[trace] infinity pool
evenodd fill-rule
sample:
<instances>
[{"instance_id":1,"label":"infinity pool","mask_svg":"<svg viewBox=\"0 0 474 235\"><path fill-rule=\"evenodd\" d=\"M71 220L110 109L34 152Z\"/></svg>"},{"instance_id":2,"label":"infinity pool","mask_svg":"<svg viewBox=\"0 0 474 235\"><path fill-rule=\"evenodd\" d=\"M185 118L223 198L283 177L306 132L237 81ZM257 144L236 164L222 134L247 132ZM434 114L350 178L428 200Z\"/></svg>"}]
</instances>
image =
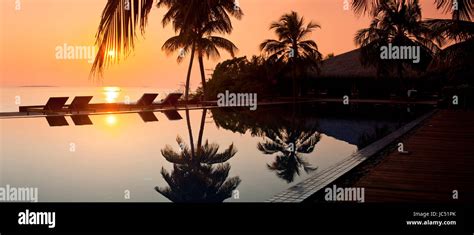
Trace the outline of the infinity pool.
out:
<instances>
[{"instance_id":1,"label":"infinity pool","mask_svg":"<svg viewBox=\"0 0 474 235\"><path fill-rule=\"evenodd\" d=\"M77 117L31 118L16 118L0 119L0 184L18 187L38 187L39 202L175 202L190 201L213 202L258 202L263 201L305 179L308 175L325 169L365 146L389 133L421 113L402 107L363 107L299 104L259 106L255 112L245 109L206 109L170 112L93 115Z\"/></svg>"}]
</instances>

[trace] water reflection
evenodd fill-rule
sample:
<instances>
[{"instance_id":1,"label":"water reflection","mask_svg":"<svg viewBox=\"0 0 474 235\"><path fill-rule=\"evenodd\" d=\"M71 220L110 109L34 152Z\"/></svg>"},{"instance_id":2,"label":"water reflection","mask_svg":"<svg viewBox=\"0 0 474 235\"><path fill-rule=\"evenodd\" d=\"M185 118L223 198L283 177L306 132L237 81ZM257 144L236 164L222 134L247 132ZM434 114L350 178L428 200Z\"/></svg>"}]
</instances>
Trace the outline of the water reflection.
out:
<instances>
[{"instance_id":1,"label":"water reflection","mask_svg":"<svg viewBox=\"0 0 474 235\"><path fill-rule=\"evenodd\" d=\"M105 120L107 125L110 126L115 126L117 123L117 116L112 114L110 114L106 116Z\"/></svg>"},{"instance_id":2,"label":"water reflection","mask_svg":"<svg viewBox=\"0 0 474 235\"><path fill-rule=\"evenodd\" d=\"M119 87L104 87L103 89L103 93L105 97L105 101L108 103L114 103L116 102L118 97L121 90Z\"/></svg>"},{"instance_id":3,"label":"water reflection","mask_svg":"<svg viewBox=\"0 0 474 235\"><path fill-rule=\"evenodd\" d=\"M168 185L167 187L155 187L155 190L173 202L222 202L232 196L233 191L237 188L241 181L239 176L228 178L231 167L227 161L233 157L237 152L233 143L224 151L219 153L219 145L215 143L210 144L207 139L203 144L203 138L205 119L207 110L203 108L198 138L196 146L194 142L189 114L189 110L185 110L190 142L190 145L186 144L181 137L175 138L181 150L175 151L169 144L161 151L162 155L168 162L173 163L173 169L170 173L162 167L161 173Z\"/></svg>"},{"instance_id":4,"label":"water reflection","mask_svg":"<svg viewBox=\"0 0 474 235\"><path fill-rule=\"evenodd\" d=\"M267 168L272 171L275 171L277 176L289 183L294 181L296 175L300 175L302 171L309 173L317 169L317 167L313 166L306 160L304 155L312 153L321 137L316 120L307 119L302 115L300 107L293 103L292 105L283 107L270 107L256 111L229 109L213 109L212 113L217 126L230 130L234 132L245 133L248 131L255 136L263 137L264 141L257 144L257 149L265 155L270 155L276 158L271 164L267 164Z\"/></svg>"},{"instance_id":5,"label":"water reflection","mask_svg":"<svg viewBox=\"0 0 474 235\"><path fill-rule=\"evenodd\" d=\"M67 119L66 121L66 116L60 115L53 115L45 117L50 127L63 126L69 126ZM70 116L73 122L76 126L87 125L94 125L88 114L75 114ZM150 122L155 122L159 121L154 112L152 111L143 111L138 113L143 122L147 123ZM167 118L170 121L177 121L183 119L181 115L175 110L165 110L161 111ZM118 114L107 114L104 119L106 126L116 126L118 123Z\"/></svg>"},{"instance_id":6,"label":"water reflection","mask_svg":"<svg viewBox=\"0 0 474 235\"><path fill-rule=\"evenodd\" d=\"M67 126L69 125L67 121L64 116L46 116L46 121L47 119L48 124L50 127L61 126Z\"/></svg>"},{"instance_id":7,"label":"water reflection","mask_svg":"<svg viewBox=\"0 0 474 235\"><path fill-rule=\"evenodd\" d=\"M258 143L257 148L263 153L269 155L276 154L275 161L271 164L267 164L268 169L275 171L278 177L284 180L288 183L290 183L294 181L296 175L300 175L300 169L303 169L307 174L317 169L316 167L311 166L304 158L303 154L309 154L313 152L317 143L318 143L321 137L320 133L318 133L315 126L305 127L301 125L294 125L294 126L272 129L268 129L264 131L266 141Z\"/></svg>"},{"instance_id":8,"label":"water reflection","mask_svg":"<svg viewBox=\"0 0 474 235\"><path fill-rule=\"evenodd\" d=\"M71 118L73 121L75 125L93 125L92 121L91 120L88 115L72 115Z\"/></svg>"},{"instance_id":9,"label":"water reflection","mask_svg":"<svg viewBox=\"0 0 474 235\"><path fill-rule=\"evenodd\" d=\"M154 122L158 121L158 119L154 114L154 113L150 111L151 112L140 112L138 113L141 118L144 122Z\"/></svg>"},{"instance_id":10,"label":"water reflection","mask_svg":"<svg viewBox=\"0 0 474 235\"><path fill-rule=\"evenodd\" d=\"M304 155L313 153L316 145L321 140L321 133L355 146L359 149L363 148L400 127L404 123L412 118L413 114L403 112L403 107L386 107L362 105L345 107L328 104L291 104L258 108L256 111L235 108L219 109L212 109L212 116L217 126L236 133L244 134L248 132L253 136L263 137L264 141L257 144L257 148L262 154L275 156L275 161L267 165L268 169L275 171L277 176L289 183L293 182L296 176L304 172L309 173L318 168L309 164Z\"/></svg>"},{"instance_id":11,"label":"water reflection","mask_svg":"<svg viewBox=\"0 0 474 235\"><path fill-rule=\"evenodd\" d=\"M168 120L172 121L181 120L182 118L182 116L175 110L167 110L163 111L163 112L168 119Z\"/></svg>"}]
</instances>

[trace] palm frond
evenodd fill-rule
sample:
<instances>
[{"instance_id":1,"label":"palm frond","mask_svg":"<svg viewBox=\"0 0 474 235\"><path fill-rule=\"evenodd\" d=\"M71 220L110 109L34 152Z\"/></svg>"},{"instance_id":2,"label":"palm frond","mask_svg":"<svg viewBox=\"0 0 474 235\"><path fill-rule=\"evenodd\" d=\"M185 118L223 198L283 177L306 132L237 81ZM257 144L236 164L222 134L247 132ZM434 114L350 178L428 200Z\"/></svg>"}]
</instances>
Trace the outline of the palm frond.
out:
<instances>
[{"instance_id":1,"label":"palm frond","mask_svg":"<svg viewBox=\"0 0 474 235\"><path fill-rule=\"evenodd\" d=\"M472 19L473 15L474 5L474 1L472 0L435 0L435 2L437 9L442 9L444 13L452 13L452 18L458 20L465 20L469 21ZM455 9L456 7L455 6L457 5L457 9Z\"/></svg>"},{"instance_id":2,"label":"palm frond","mask_svg":"<svg viewBox=\"0 0 474 235\"><path fill-rule=\"evenodd\" d=\"M210 164L222 163L227 161L231 158L237 153L237 149L234 146L234 144L231 144L225 151L221 153L217 153L218 147L217 147L215 152L214 153L207 156L207 157L203 163Z\"/></svg>"},{"instance_id":3,"label":"palm frond","mask_svg":"<svg viewBox=\"0 0 474 235\"><path fill-rule=\"evenodd\" d=\"M99 49L90 72L90 76L102 75L104 68L108 66L109 64L118 62L123 58L127 57L134 47L138 28L143 35L147 23L149 13L153 5L153 0L108 0L103 12L96 36L96 44ZM114 54L109 55L109 51Z\"/></svg>"},{"instance_id":4,"label":"palm frond","mask_svg":"<svg viewBox=\"0 0 474 235\"><path fill-rule=\"evenodd\" d=\"M223 49L229 53L232 57L235 57L235 53L238 52L238 48L237 47L234 43L227 39L222 37L214 36L209 36L208 39L217 47Z\"/></svg>"},{"instance_id":5,"label":"palm frond","mask_svg":"<svg viewBox=\"0 0 474 235\"><path fill-rule=\"evenodd\" d=\"M467 40L470 38L474 37L474 22L468 21L458 20L436 19L429 19L424 22L428 28L432 30L433 34L439 36L443 36L458 42Z\"/></svg>"}]
</instances>

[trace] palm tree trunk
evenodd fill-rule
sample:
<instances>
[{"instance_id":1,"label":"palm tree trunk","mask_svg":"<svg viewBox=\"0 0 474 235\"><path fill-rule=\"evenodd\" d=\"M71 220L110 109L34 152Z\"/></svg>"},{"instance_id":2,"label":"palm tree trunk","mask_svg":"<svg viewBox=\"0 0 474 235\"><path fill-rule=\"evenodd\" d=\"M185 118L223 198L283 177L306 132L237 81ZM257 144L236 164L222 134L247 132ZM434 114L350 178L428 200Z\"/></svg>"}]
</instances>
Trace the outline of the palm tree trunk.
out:
<instances>
[{"instance_id":1,"label":"palm tree trunk","mask_svg":"<svg viewBox=\"0 0 474 235\"><path fill-rule=\"evenodd\" d=\"M193 138L191 124L190 120L189 109L187 109L185 110L186 116L186 118L188 130L190 140L191 154L192 158L194 158L195 154Z\"/></svg>"},{"instance_id":2,"label":"palm tree trunk","mask_svg":"<svg viewBox=\"0 0 474 235\"><path fill-rule=\"evenodd\" d=\"M293 92L293 97L294 101L296 101L297 89L297 83L296 78L297 80L296 71L296 66L297 66L296 62L298 61L295 59L299 57L298 50L298 46L296 43L297 40L295 38L293 41L292 49L294 54L292 60L292 68Z\"/></svg>"},{"instance_id":3,"label":"palm tree trunk","mask_svg":"<svg viewBox=\"0 0 474 235\"><path fill-rule=\"evenodd\" d=\"M200 148L202 144L203 134L205 122L205 118L207 113L207 109L203 109L202 114L201 120L201 124L198 138L198 148Z\"/></svg>"},{"instance_id":4,"label":"palm tree trunk","mask_svg":"<svg viewBox=\"0 0 474 235\"><path fill-rule=\"evenodd\" d=\"M193 42L192 47L190 61L188 70L187 75L186 81L185 96L186 106L188 102L188 101L190 85L190 80L191 72L193 64L194 57L195 51L195 42Z\"/></svg>"},{"instance_id":5,"label":"palm tree trunk","mask_svg":"<svg viewBox=\"0 0 474 235\"><path fill-rule=\"evenodd\" d=\"M204 66L203 59L202 55L199 55L198 59L199 63L201 76L201 80L203 92L204 100L206 96L206 84L205 71Z\"/></svg>"},{"instance_id":6,"label":"palm tree trunk","mask_svg":"<svg viewBox=\"0 0 474 235\"><path fill-rule=\"evenodd\" d=\"M291 67L292 73L291 72L292 76L292 82L293 92L292 90L293 96L293 102L296 102L297 91L296 72L296 67L295 60L292 60L292 69Z\"/></svg>"}]
</instances>

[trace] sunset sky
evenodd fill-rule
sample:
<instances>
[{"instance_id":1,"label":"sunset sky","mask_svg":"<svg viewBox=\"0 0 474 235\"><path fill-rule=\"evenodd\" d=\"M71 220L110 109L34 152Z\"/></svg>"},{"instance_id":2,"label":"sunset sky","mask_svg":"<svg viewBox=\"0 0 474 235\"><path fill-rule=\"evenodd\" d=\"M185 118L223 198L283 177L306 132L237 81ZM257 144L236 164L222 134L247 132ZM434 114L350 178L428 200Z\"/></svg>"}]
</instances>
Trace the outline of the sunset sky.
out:
<instances>
[{"instance_id":1,"label":"sunset sky","mask_svg":"<svg viewBox=\"0 0 474 235\"><path fill-rule=\"evenodd\" d=\"M21 4L20 10L15 10L15 0L1 0L0 5L0 70L1 86L37 86L41 85L60 86L142 86L157 87L169 89L178 88L185 80L188 58L181 64L177 64L175 55L167 57L161 48L165 40L175 34L170 26L164 29L160 23L165 9L153 8L150 14L148 27L144 38L140 37L134 52L130 57L118 64L113 65L106 70L102 81L93 81L88 78L91 65L87 60L58 60L55 56L57 46L61 46L65 43L72 46L94 46L95 35L103 8L108 0L19 0ZM225 36L235 43L239 49L238 56L259 54L258 45L267 38L274 38L274 33L268 30L269 24L278 19L282 14L295 10L307 20L312 20L322 26L311 35L311 39L316 41L323 55L330 53L340 54L355 49L353 38L357 30L368 26L369 18L355 16L353 11L343 11L343 0L239 0L240 4L245 14L241 21L233 19L234 29L233 34ZM424 18L447 18L441 12L435 9L433 0L421 0ZM217 61L205 61L205 69L213 69L218 62L230 57L222 51L223 57ZM199 85L199 75L197 63L195 65L191 84L193 88Z\"/></svg>"}]
</instances>

